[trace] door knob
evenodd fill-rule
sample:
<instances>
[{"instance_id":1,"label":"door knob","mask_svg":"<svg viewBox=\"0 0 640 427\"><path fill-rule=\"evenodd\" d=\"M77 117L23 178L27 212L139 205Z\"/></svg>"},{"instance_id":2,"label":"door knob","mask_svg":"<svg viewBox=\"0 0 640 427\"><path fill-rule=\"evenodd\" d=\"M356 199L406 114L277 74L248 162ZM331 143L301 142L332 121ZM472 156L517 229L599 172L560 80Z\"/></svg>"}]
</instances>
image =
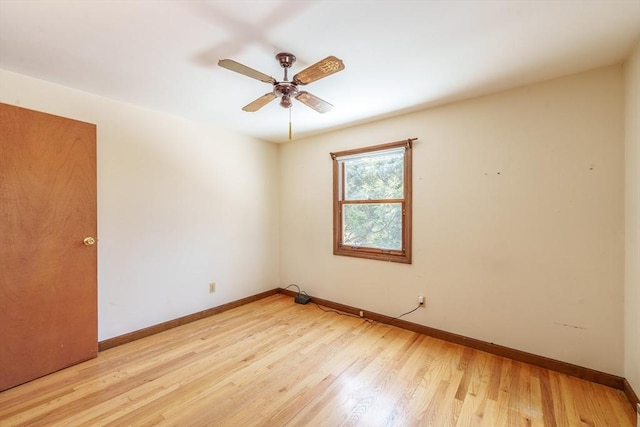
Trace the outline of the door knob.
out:
<instances>
[{"instance_id":1,"label":"door knob","mask_svg":"<svg viewBox=\"0 0 640 427\"><path fill-rule=\"evenodd\" d=\"M85 237L83 241L84 245L89 246L91 246L95 244L96 242L95 238L91 237Z\"/></svg>"}]
</instances>

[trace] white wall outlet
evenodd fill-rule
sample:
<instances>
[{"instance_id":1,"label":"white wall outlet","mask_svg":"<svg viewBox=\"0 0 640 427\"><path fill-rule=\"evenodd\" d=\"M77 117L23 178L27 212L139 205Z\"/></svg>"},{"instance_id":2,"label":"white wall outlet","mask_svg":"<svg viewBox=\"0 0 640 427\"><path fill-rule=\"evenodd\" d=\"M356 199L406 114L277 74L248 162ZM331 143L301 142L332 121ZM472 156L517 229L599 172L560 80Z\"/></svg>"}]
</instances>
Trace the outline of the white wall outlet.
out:
<instances>
[{"instance_id":1,"label":"white wall outlet","mask_svg":"<svg viewBox=\"0 0 640 427\"><path fill-rule=\"evenodd\" d=\"M425 303L425 298L424 296L420 296L419 295L418 300L419 305L424 305Z\"/></svg>"},{"instance_id":2,"label":"white wall outlet","mask_svg":"<svg viewBox=\"0 0 640 427\"><path fill-rule=\"evenodd\" d=\"M209 285L209 293L214 293L216 289L216 285L215 282L210 282Z\"/></svg>"},{"instance_id":3,"label":"white wall outlet","mask_svg":"<svg viewBox=\"0 0 640 427\"><path fill-rule=\"evenodd\" d=\"M359 313L360 317L364 317L364 314L362 310L360 310Z\"/></svg>"}]
</instances>

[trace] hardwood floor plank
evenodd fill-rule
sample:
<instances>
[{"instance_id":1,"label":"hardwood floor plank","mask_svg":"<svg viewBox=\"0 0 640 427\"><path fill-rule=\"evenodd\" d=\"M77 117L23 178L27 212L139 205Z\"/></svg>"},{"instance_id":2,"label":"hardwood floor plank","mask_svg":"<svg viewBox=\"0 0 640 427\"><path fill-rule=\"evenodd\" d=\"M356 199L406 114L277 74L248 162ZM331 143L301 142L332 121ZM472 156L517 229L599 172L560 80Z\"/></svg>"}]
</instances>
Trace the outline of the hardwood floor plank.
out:
<instances>
[{"instance_id":1,"label":"hardwood floor plank","mask_svg":"<svg viewBox=\"0 0 640 427\"><path fill-rule=\"evenodd\" d=\"M576 426L584 425L633 427L635 415L622 391L391 326L323 311L312 305L295 305L289 296L275 295L101 352L97 358L0 393L0 426L121 426L125 425L290 426Z\"/></svg>"},{"instance_id":2,"label":"hardwood floor plank","mask_svg":"<svg viewBox=\"0 0 640 427\"><path fill-rule=\"evenodd\" d=\"M557 427L556 422L556 417L550 378L548 370L540 369L539 375L540 383L540 397L539 404L541 409L544 422L550 427Z\"/></svg>"},{"instance_id":3,"label":"hardwood floor plank","mask_svg":"<svg viewBox=\"0 0 640 427\"><path fill-rule=\"evenodd\" d=\"M489 387L488 394L488 398L496 402L499 396L501 375L502 369L503 357L494 357L492 361L491 374Z\"/></svg>"},{"instance_id":4,"label":"hardwood floor plank","mask_svg":"<svg viewBox=\"0 0 640 427\"><path fill-rule=\"evenodd\" d=\"M473 367L474 371L471 377L467 394L465 398L461 414L458 421L458 425L463 426L480 426L484 424L486 410L489 399L488 394L491 372L490 370L489 355L485 353L479 352L476 355Z\"/></svg>"}]
</instances>

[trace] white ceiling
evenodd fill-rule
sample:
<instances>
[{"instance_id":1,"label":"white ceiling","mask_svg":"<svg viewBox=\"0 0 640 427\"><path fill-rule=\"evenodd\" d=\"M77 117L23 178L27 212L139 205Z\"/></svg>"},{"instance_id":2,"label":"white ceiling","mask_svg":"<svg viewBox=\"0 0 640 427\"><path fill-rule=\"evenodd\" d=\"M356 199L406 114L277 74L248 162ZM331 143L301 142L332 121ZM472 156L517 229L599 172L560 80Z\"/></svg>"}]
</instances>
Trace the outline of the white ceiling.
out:
<instances>
[{"instance_id":1,"label":"white ceiling","mask_svg":"<svg viewBox=\"0 0 640 427\"><path fill-rule=\"evenodd\" d=\"M0 68L111 98L226 128L276 143L287 140L288 113L275 100L257 112L248 114L240 108L272 89L270 85L216 66L218 59L229 58L282 80L282 70L273 55L285 50L298 56L289 76L331 54L345 61L346 70L310 84L304 89L335 105L334 110L322 115L295 101L292 113L294 135L298 138L371 120L621 62L640 38L640 0L462 0L448 1L410 0L272 1L265 0L203 1L167 0L56 0L30 1L0 0Z\"/></svg>"}]
</instances>

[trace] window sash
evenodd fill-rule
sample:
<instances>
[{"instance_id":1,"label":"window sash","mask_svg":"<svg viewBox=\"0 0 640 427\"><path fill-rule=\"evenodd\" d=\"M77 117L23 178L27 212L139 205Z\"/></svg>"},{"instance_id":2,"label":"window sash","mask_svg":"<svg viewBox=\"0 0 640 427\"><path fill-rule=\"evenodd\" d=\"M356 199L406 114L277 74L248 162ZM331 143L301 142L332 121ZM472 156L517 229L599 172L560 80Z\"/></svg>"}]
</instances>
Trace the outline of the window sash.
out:
<instances>
[{"instance_id":1,"label":"window sash","mask_svg":"<svg viewBox=\"0 0 640 427\"><path fill-rule=\"evenodd\" d=\"M393 149L342 157L337 159L339 165L340 181L340 200L347 200L396 199L400 198L404 199L405 191L404 163L405 153L405 147ZM400 179L399 188L395 188L392 184L383 189L393 194L387 197L382 194L374 192L373 193L368 192L366 188L358 185L357 181L349 180L350 174L350 168L358 168L357 162L362 159L380 159L384 157L388 157L390 154L395 155L399 163L400 171L396 170L391 176Z\"/></svg>"},{"instance_id":2,"label":"window sash","mask_svg":"<svg viewBox=\"0 0 640 427\"><path fill-rule=\"evenodd\" d=\"M397 201L393 203L384 202L372 203L341 203L342 227L342 245L354 248L366 248L387 251L402 251L404 247L403 230L403 218L405 210L405 204L401 201ZM374 218L375 221L365 221L365 235L361 236L346 237L348 233L354 231L348 230L348 224L345 220L349 210L356 214L363 212L363 206L366 213L367 208L379 208L382 210L390 208L387 213L393 216L399 215L400 226L398 231L393 231L384 233L387 237L385 240L379 238L387 227L396 223L393 218L382 218L382 224L379 217ZM385 219L390 220L384 224ZM358 245L356 241L362 242ZM376 226L380 229L375 230ZM377 240L378 244L373 243Z\"/></svg>"}]
</instances>

